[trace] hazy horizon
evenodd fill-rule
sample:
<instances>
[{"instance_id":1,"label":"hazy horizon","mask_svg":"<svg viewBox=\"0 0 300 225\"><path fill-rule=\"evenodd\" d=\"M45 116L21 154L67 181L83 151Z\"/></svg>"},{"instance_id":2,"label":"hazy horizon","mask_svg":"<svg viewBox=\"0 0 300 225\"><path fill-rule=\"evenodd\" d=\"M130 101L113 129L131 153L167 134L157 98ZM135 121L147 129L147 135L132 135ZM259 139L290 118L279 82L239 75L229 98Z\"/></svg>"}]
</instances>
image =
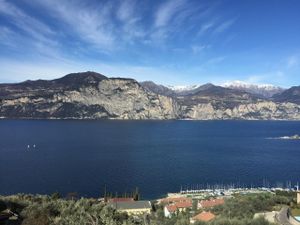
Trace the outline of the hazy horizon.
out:
<instances>
[{"instance_id":1,"label":"hazy horizon","mask_svg":"<svg viewBox=\"0 0 300 225\"><path fill-rule=\"evenodd\" d=\"M211 84L224 87L228 87L232 85L234 86L237 85L248 85L249 87L252 85L259 87L264 87L285 88L289 88L293 86L288 87L270 84L271 83L262 83L248 82L237 80L232 80L221 83L215 83L209 82L203 83L183 84L172 85L167 83L162 84L160 83L155 82L151 80L135 80L140 83L147 82L152 82L156 84L157 85L162 85L166 87L174 90L184 88L182 89L188 88L192 88L190 89L196 88L203 85L210 84ZM20 83L28 81L47 80L53 80L62 78L67 75L70 75L68 74L64 74L64 75L47 79L39 79L41 78L34 79L30 79L19 81L6 81L0 82L0 84L7 84ZM105 76L108 78L118 78L133 79L130 77L112 76L108 76L99 72L93 71L77 71L79 72L74 72L75 74L78 73L95 72ZM74 73L69 73L72 74Z\"/></svg>"}]
</instances>

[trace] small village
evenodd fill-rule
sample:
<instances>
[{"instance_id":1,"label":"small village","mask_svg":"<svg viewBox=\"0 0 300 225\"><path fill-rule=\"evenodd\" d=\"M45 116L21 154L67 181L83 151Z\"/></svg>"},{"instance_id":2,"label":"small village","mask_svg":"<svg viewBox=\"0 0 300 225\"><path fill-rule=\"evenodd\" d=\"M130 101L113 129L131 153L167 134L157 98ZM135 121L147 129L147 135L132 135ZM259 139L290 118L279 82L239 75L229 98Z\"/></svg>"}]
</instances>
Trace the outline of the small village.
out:
<instances>
[{"instance_id":1,"label":"small village","mask_svg":"<svg viewBox=\"0 0 300 225\"><path fill-rule=\"evenodd\" d=\"M177 193L168 193L166 197L154 200L141 200L138 191L136 191L121 197L106 194L103 198L95 199L77 198L75 194L71 194L64 198L54 195L50 196L26 195L8 197L8 199L23 199L22 201L30 199L37 202L50 201L57 201L76 205L83 201L87 201L92 205L94 204L102 207L107 207L122 215L120 218L133 220L132 224L143 224L147 225L158 224L179 224L175 222L183 217L185 222L180 224L221 224L216 222L224 217L224 209L221 208L229 204L236 203L244 201L244 205L236 205L228 212L225 211L225 217L233 218L242 218L249 215L238 215L233 211L240 211L247 210L247 204L252 204L256 205L255 213L251 214L253 220L260 219L268 222L264 224L293 225L300 225L300 193L298 185L296 189L286 188L243 188L239 187L221 188L191 189L181 190ZM24 224L18 222L22 219L16 208L8 208L0 212L0 224ZM273 197L277 197L270 207L263 207L259 210L258 204ZM91 219L96 218L101 214L95 214ZM291 201L284 199L293 199ZM293 198L285 198L291 196ZM247 203L246 199L250 199ZM256 199L256 202L251 199ZM267 209L273 209L268 211Z\"/></svg>"},{"instance_id":2,"label":"small village","mask_svg":"<svg viewBox=\"0 0 300 225\"><path fill-rule=\"evenodd\" d=\"M297 189L285 188L272 188L268 187L256 188L236 188L232 187L228 188L206 189L198 189L182 190L178 193L168 193L166 198L159 199L155 201L150 201L140 200L136 201L132 198L111 198L106 201L108 205L121 212L125 212L131 215L146 215L151 213L156 207L163 207L164 217L169 218L175 217L182 213L190 213L190 223L193 224L197 222L209 222L214 220L218 215L212 212L211 210L218 206L223 205L227 199L233 198L237 195L258 194L268 193L275 194L276 191L285 192L296 192L297 200L297 204L300 205L300 192L297 185ZM296 216L290 215L288 207L283 207L278 211L265 212L255 213L254 218L262 217L266 220L271 223L287 225L300 225L300 215Z\"/></svg>"}]
</instances>

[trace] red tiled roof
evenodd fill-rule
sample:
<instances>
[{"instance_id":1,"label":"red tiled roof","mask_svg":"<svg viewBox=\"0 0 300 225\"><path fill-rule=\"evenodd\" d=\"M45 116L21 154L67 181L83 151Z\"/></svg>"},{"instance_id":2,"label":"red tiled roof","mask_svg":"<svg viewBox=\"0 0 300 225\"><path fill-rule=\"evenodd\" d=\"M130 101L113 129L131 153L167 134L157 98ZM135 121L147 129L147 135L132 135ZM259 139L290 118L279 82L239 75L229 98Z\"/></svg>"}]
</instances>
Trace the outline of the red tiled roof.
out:
<instances>
[{"instance_id":1,"label":"red tiled roof","mask_svg":"<svg viewBox=\"0 0 300 225\"><path fill-rule=\"evenodd\" d=\"M190 200L191 201L180 202L174 203L170 205L167 205L166 208L167 208L169 212L175 212L177 209L190 208L192 207L192 201Z\"/></svg>"},{"instance_id":2,"label":"red tiled roof","mask_svg":"<svg viewBox=\"0 0 300 225\"><path fill-rule=\"evenodd\" d=\"M161 200L161 203L173 203L180 202L191 201L191 199L184 197L175 197L173 198L166 198Z\"/></svg>"},{"instance_id":3,"label":"red tiled roof","mask_svg":"<svg viewBox=\"0 0 300 225\"><path fill-rule=\"evenodd\" d=\"M213 213L209 212L203 212L193 217L192 219L196 221L204 221L206 222L211 220L215 218L215 215Z\"/></svg>"},{"instance_id":4,"label":"red tiled roof","mask_svg":"<svg viewBox=\"0 0 300 225\"><path fill-rule=\"evenodd\" d=\"M192 201L188 201L184 202L178 202L174 204L179 208L188 208L192 207Z\"/></svg>"},{"instance_id":5,"label":"red tiled roof","mask_svg":"<svg viewBox=\"0 0 300 225\"><path fill-rule=\"evenodd\" d=\"M220 198L221 199L216 199L210 200L200 201L200 207L207 208L213 207L215 206L224 204L224 199Z\"/></svg>"},{"instance_id":6,"label":"red tiled roof","mask_svg":"<svg viewBox=\"0 0 300 225\"><path fill-rule=\"evenodd\" d=\"M108 199L109 204L110 203L119 202L127 202L134 201L134 199L132 198L110 198L112 199Z\"/></svg>"},{"instance_id":7,"label":"red tiled roof","mask_svg":"<svg viewBox=\"0 0 300 225\"><path fill-rule=\"evenodd\" d=\"M172 213L176 211L177 210L177 206L175 205L167 205L166 207L168 211Z\"/></svg>"}]
</instances>

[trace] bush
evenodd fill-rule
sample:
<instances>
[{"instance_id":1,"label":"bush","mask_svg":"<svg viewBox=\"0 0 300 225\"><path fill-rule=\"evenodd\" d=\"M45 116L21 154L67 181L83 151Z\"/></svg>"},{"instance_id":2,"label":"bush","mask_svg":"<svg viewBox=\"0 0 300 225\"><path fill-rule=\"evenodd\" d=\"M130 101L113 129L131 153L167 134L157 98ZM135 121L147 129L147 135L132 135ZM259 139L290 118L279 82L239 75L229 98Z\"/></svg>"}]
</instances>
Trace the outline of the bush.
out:
<instances>
[{"instance_id":1,"label":"bush","mask_svg":"<svg viewBox=\"0 0 300 225\"><path fill-rule=\"evenodd\" d=\"M268 194L255 194L243 195L237 196L234 198L226 200L224 205L216 207L213 210L215 214L221 214L221 216L226 218L233 219L231 218L243 219L245 218L252 219L255 213L259 212L268 211L272 211L273 207L276 205L277 201L277 196L270 194L266 193Z\"/></svg>"},{"instance_id":2,"label":"bush","mask_svg":"<svg viewBox=\"0 0 300 225\"><path fill-rule=\"evenodd\" d=\"M5 202L0 200L0 212L6 209L7 208Z\"/></svg>"}]
</instances>

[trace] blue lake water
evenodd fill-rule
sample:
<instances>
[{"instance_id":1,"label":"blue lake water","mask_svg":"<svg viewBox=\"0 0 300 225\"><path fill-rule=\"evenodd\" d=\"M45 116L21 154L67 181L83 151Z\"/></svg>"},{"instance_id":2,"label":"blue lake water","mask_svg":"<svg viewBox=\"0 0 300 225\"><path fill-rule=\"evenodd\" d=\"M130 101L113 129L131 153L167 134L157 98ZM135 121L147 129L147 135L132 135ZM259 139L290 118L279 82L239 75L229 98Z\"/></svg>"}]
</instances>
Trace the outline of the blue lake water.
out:
<instances>
[{"instance_id":1,"label":"blue lake water","mask_svg":"<svg viewBox=\"0 0 300 225\"><path fill-rule=\"evenodd\" d=\"M264 179L275 185L288 181L295 182L300 181L300 140L281 140L268 138L290 135L300 134L300 122L250 121L67 121L33 120L0 120L0 194L29 193L36 193L49 194L57 191L63 194L70 192L77 192L83 196L96 197L102 195L105 184L109 191L121 193L139 187L143 198L155 198L170 192L180 191L181 186L195 184L222 184L236 183L261 186Z\"/></svg>"}]
</instances>

